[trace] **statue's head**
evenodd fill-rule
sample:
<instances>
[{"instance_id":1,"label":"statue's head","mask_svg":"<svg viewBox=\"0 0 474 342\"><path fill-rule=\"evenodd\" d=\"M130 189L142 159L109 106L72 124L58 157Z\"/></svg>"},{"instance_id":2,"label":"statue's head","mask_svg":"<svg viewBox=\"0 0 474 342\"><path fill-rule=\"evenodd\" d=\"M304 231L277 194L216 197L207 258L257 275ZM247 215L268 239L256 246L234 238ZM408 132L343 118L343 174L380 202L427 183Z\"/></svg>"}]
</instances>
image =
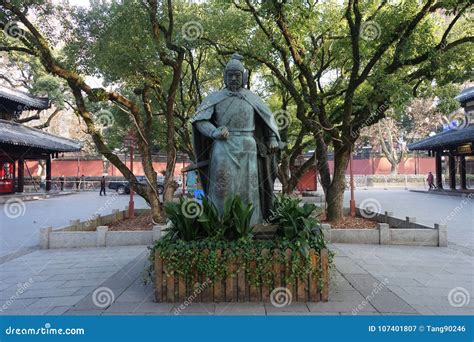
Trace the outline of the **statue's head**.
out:
<instances>
[{"instance_id":1,"label":"statue's head","mask_svg":"<svg viewBox=\"0 0 474 342\"><path fill-rule=\"evenodd\" d=\"M241 61L243 57L235 52L231 57L230 61L226 65L224 73L224 81L227 88L232 91L237 91L241 88L247 83L248 75L247 71L244 67Z\"/></svg>"}]
</instances>

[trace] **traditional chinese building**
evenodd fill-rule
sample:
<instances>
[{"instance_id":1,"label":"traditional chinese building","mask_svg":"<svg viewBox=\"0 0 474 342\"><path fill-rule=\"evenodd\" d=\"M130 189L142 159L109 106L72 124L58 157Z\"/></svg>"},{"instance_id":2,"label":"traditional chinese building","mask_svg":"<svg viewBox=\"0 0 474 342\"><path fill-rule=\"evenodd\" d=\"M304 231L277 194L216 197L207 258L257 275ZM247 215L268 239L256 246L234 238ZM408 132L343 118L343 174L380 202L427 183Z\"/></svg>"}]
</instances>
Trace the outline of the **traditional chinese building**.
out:
<instances>
[{"instance_id":1,"label":"traditional chinese building","mask_svg":"<svg viewBox=\"0 0 474 342\"><path fill-rule=\"evenodd\" d=\"M29 94L13 89L0 86L0 194L5 193L24 192L25 161L30 160L46 160L46 191L51 190L51 157L57 157L59 152L68 152L79 151L82 145L76 141L60 137L37 129L31 128L16 122L13 120L18 120L23 111L29 111L34 110L39 111L50 108L50 101L46 98L33 96Z\"/></svg>"},{"instance_id":2,"label":"traditional chinese building","mask_svg":"<svg viewBox=\"0 0 474 342\"><path fill-rule=\"evenodd\" d=\"M448 163L449 187L452 191L457 189L456 178L457 173L459 173L460 185L460 190L467 190L467 185L466 178L468 167L467 162L474 162L474 152L473 148L474 142L474 125L472 122L474 110L474 86L466 89L456 98L464 109L465 114L465 118L446 131L435 135L412 144L408 146L410 150L417 150L428 151L428 153L435 156L435 168L436 173L435 184L438 189L443 189L442 174L443 174L442 159L448 158Z\"/></svg>"}]
</instances>

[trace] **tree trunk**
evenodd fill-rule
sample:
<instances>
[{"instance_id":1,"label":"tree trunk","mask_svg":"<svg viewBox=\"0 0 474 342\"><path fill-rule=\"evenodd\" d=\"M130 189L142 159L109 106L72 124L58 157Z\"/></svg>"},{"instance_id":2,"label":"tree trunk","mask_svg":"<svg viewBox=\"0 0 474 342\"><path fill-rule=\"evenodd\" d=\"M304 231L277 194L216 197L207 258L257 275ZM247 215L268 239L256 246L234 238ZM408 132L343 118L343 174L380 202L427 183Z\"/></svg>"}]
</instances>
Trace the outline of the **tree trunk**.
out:
<instances>
[{"instance_id":1,"label":"tree trunk","mask_svg":"<svg viewBox=\"0 0 474 342\"><path fill-rule=\"evenodd\" d=\"M286 157L282 158L278 168L278 178L280 181L282 185L282 193L285 194L289 194L292 192L288 192L288 186L290 177L289 172L289 168L288 159L289 158Z\"/></svg>"},{"instance_id":2,"label":"tree trunk","mask_svg":"<svg viewBox=\"0 0 474 342\"><path fill-rule=\"evenodd\" d=\"M336 151L334 155L334 172L332 181L326 192L327 214L327 220L332 222L341 220L343 217L343 198L346 184L345 179L345 174L349 159L349 149L346 145L343 150Z\"/></svg>"},{"instance_id":3,"label":"tree trunk","mask_svg":"<svg viewBox=\"0 0 474 342\"><path fill-rule=\"evenodd\" d=\"M398 173L399 164L397 163L391 163L391 175L397 175Z\"/></svg>"},{"instance_id":4,"label":"tree trunk","mask_svg":"<svg viewBox=\"0 0 474 342\"><path fill-rule=\"evenodd\" d=\"M150 205L152 213L152 218L154 223L159 223L162 219L162 214L161 205L159 199L159 195L157 191L157 174L153 167L151 152L150 146L146 144L139 140L138 145L142 161L142 164L148 187L146 187L147 199Z\"/></svg>"}]
</instances>

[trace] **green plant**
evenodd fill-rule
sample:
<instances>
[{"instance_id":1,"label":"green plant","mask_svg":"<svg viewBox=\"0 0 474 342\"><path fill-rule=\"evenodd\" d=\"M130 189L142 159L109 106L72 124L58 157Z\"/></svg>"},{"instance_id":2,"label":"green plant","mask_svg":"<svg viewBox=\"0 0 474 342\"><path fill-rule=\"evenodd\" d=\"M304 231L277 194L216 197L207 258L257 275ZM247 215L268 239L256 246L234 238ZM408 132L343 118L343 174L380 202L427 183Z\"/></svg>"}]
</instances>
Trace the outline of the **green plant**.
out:
<instances>
[{"instance_id":1,"label":"green plant","mask_svg":"<svg viewBox=\"0 0 474 342\"><path fill-rule=\"evenodd\" d=\"M250 222L254 209L253 204L245 204L237 195L226 197L222 214L219 213L215 205L206 197L202 198L201 203L193 199L185 198L181 198L179 203L170 202L166 203L164 209L171 224L168 229L167 239L174 241L181 239L187 241L202 240L200 239L211 238L218 240L236 240L242 238L252 236L252 228Z\"/></svg>"},{"instance_id":2,"label":"green plant","mask_svg":"<svg viewBox=\"0 0 474 342\"><path fill-rule=\"evenodd\" d=\"M299 248L304 255L308 254L309 248L313 247L319 250L326 247L324 237L320 223L316 216L314 218L314 213L317 207L313 204L309 203L302 204L302 200L298 198L286 195L281 195L275 197L274 205L268 222L278 225L276 233L278 237L294 242Z\"/></svg>"},{"instance_id":3,"label":"green plant","mask_svg":"<svg viewBox=\"0 0 474 342\"><path fill-rule=\"evenodd\" d=\"M183 241L158 240L152 248L149 258L150 262L146 279L153 281L155 251L158 251L166 267L167 272L190 279L198 273L202 277L194 280L199 282L199 279L207 279L214 282L230 277L235 277L239 271L243 270L250 284L258 286L262 284L274 285L274 275L273 266L275 262L286 265L288 269L284 279L286 284L295 284L297 279L307 279L308 275L319 276L320 269L312 268L310 257L297 253L286 254L286 250L298 251L299 247L293 242L285 240L256 240L244 238L233 241L221 241L213 239L205 239L197 241ZM237 260L237 267L232 271L227 268L228 262ZM280 251L275 259L272 251ZM249 267L250 263L255 263L254 270ZM217 250L221 250L221 256L217 257Z\"/></svg>"}]
</instances>

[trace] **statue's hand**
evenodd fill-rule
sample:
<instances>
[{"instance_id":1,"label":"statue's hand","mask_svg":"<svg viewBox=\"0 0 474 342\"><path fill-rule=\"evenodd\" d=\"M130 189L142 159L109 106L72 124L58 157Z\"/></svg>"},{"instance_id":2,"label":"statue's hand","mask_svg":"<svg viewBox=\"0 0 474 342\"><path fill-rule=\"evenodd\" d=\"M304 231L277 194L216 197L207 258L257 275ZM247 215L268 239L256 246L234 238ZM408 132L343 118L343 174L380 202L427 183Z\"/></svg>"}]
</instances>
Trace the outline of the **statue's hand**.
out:
<instances>
[{"instance_id":1,"label":"statue's hand","mask_svg":"<svg viewBox=\"0 0 474 342\"><path fill-rule=\"evenodd\" d=\"M216 128L213 132L211 136L215 139L222 140L226 140L229 135L229 131L228 131L227 127L224 126Z\"/></svg>"},{"instance_id":2,"label":"statue's hand","mask_svg":"<svg viewBox=\"0 0 474 342\"><path fill-rule=\"evenodd\" d=\"M273 137L272 137L269 143L269 149L271 153L276 153L279 149L279 144L275 137L274 139Z\"/></svg>"}]
</instances>

